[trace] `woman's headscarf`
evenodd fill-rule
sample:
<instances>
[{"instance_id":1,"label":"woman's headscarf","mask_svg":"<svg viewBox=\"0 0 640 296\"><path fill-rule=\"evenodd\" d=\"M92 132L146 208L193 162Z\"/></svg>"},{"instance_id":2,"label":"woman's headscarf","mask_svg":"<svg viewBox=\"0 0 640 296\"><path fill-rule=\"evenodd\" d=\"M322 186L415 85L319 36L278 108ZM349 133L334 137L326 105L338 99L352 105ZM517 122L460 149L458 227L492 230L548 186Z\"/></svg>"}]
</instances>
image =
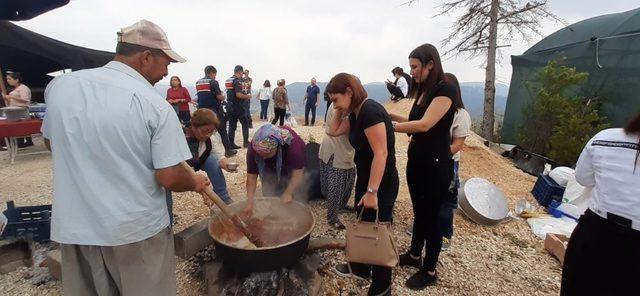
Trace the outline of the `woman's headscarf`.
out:
<instances>
[{"instance_id":1,"label":"woman's headscarf","mask_svg":"<svg viewBox=\"0 0 640 296\"><path fill-rule=\"evenodd\" d=\"M254 135L251 144L253 149L260 154L267 154L277 150L276 167L277 179L280 180L282 165L282 146L291 144L293 137L289 130L281 128L271 124L266 124L259 128ZM255 157L258 167L260 176L263 177L265 162L263 158L259 155Z\"/></svg>"}]
</instances>

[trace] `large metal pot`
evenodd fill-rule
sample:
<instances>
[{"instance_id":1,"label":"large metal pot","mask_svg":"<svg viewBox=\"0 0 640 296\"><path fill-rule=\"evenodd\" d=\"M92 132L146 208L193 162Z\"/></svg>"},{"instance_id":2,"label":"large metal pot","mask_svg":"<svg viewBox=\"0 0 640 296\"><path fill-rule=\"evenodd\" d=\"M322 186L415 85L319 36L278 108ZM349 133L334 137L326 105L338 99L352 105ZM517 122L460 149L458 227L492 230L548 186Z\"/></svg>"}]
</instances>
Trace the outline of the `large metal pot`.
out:
<instances>
[{"instance_id":1,"label":"large metal pot","mask_svg":"<svg viewBox=\"0 0 640 296\"><path fill-rule=\"evenodd\" d=\"M458 197L460 208L464 214L474 222L485 225L493 225L497 224L508 216L509 208L504 195L499 188L487 180L475 177L467 180L462 183L458 193Z\"/></svg>"},{"instance_id":2,"label":"large metal pot","mask_svg":"<svg viewBox=\"0 0 640 296\"><path fill-rule=\"evenodd\" d=\"M297 262L306 250L308 246L310 235L315 223L311 210L305 204L295 201L284 205L279 198L260 198L255 200L255 207L253 219L271 221L272 230L281 229L272 233L294 234L293 238L276 245L269 245L258 248L248 246L248 242L229 221L225 220L220 214L216 214L209 226L209 232L214 241L216 255L222 259L225 268L229 268L241 273L245 273L269 271L292 265ZM246 205L246 200L233 203L229 207L234 213L241 213ZM253 233L259 237L263 234L258 232L251 228L252 223L245 216L244 219Z\"/></svg>"},{"instance_id":3,"label":"large metal pot","mask_svg":"<svg viewBox=\"0 0 640 296\"><path fill-rule=\"evenodd\" d=\"M9 106L10 107L6 107L0 108L0 116L7 117L5 118L9 121L19 121L23 119L28 119L29 117L29 109L25 107Z\"/></svg>"}]
</instances>

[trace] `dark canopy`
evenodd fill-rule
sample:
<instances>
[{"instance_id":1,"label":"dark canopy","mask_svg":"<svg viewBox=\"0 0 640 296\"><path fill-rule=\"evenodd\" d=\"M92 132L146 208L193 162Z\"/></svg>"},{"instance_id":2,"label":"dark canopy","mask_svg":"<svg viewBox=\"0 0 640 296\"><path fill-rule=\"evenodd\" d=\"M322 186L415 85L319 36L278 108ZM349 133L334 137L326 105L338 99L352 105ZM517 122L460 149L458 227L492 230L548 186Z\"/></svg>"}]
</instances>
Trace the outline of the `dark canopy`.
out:
<instances>
[{"instance_id":1,"label":"dark canopy","mask_svg":"<svg viewBox=\"0 0 640 296\"><path fill-rule=\"evenodd\" d=\"M48 11L65 5L69 3L69 0L0 0L0 20L11 20L13 21L28 20Z\"/></svg>"},{"instance_id":2,"label":"dark canopy","mask_svg":"<svg viewBox=\"0 0 640 296\"><path fill-rule=\"evenodd\" d=\"M549 61L556 61L562 65L574 67L579 71L589 73L588 80L576 95L589 98L597 98L601 104L600 112L613 127L623 126L631 115L640 110L640 44L640 7L626 12L604 15L584 20L568 26L543 39L521 55L512 57L511 62L513 70L502 131L503 141L507 143L517 143L518 130L522 123L524 107L534 99L527 86L527 82L534 82L537 74Z\"/></svg>"},{"instance_id":3,"label":"dark canopy","mask_svg":"<svg viewBox=\"0 0 640 296\"><path fill-rule=\"evenodd\" d=\"M22 72L24 83L31 88L44 88L52 78L46 74L65 69L77 70L102 66L114 57L114 53L90 49L72 45L35 33L6 21L0 21L0 66L3 71L9 71Z\"/></svg>"}]
</instances>

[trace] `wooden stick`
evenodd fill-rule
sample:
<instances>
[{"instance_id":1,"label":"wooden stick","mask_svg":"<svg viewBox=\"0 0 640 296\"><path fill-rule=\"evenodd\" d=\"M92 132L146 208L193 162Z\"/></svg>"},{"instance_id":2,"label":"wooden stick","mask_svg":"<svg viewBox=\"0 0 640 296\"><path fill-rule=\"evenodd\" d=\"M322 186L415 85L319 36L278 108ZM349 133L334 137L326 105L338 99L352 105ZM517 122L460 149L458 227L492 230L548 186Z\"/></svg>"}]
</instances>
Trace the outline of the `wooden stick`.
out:
<instances>
[{"instance_id":1,"label":"wooden stick","mask_svg":"<svg viewBox=\"0 0 640 296\"><path fill-rule=\"evenodd\" d=\"M263 243L253 234L248 230L246 224L233 212L229 208L223 200L213 192L211 188L208 187L200 193L205 195L219 207L226 218L230 219L235 226L247 237L249 241L257 247L263 246ZM181 162L182 166L193 175L197 173L185 162Z\"/></svg>"},{"instance_id":2,"label":"wooden stick","mask_svg":"<svg viewBox=\"0 0 640 296\"><path fill-rule=\"evenodd\" d=\"M307 248L307 252L312 252L317 250L326 249L344 249L346 245L346 241L343 239L328 237L322 237L315 239L310 239L309 244Z\"/></svg>"}]
</instances>

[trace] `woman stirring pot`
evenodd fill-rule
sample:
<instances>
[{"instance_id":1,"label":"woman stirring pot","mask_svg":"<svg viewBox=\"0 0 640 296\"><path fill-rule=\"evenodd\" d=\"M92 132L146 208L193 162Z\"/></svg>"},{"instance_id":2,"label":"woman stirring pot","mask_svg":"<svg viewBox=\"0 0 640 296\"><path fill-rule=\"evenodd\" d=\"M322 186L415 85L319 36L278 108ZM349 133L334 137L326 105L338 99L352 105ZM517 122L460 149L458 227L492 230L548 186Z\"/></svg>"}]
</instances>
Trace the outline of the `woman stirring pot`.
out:
<instances>
[{"instance_id":1,"label":"woman stirring pot","mask_svg":"<svg viewBox=\"0 0 640 296\"><path fill-rule=\"evenodd\" d=\"M305 165L304 149L305 145L303 141L291 128L284 126L280 127L270 124L265 124L257 130L252 140L247 152L247 178L246 182L247 192L247 206L246 211L251 212L253 209L258 176L260 176L262 183L262 191L264 196L280 196L283 202L289 202L293 200L293 196L295 191L301 183Z\"/></svg>"}]
</instances>

